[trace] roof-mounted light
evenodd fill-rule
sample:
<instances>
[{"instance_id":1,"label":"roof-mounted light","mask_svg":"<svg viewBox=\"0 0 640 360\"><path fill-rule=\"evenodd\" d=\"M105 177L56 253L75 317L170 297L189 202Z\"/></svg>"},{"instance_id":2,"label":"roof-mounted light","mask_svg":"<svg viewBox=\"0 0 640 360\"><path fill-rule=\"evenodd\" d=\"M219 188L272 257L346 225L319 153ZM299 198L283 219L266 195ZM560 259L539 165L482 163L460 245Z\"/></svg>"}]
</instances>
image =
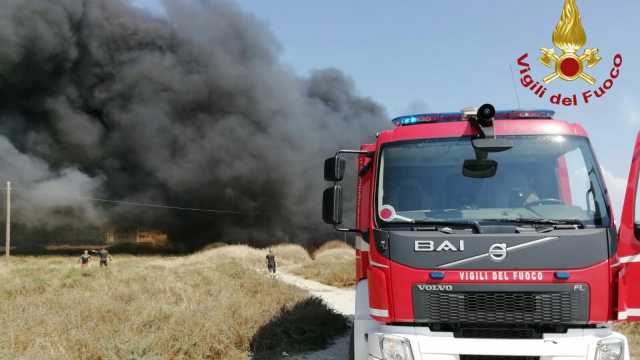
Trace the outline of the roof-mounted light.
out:
<instances>
[{"instance_id":1,"label":"roof-mounted light","mask_svg":"<svg viewBox=\"0 0 640 360\"><path fill-rule=\"evenodd\" d=\"M410 125L421 123L449 122L455 121L459 121L463 120L462 113L456 112L449 113L433 113L403 116L395 118L391 121L397 126Z\"/></svg>"},{"instance_id":2,"label":"roof-mounted light","mask_svg":"<svg viewBox=\"0 0 640 360\"><path fill-rule=\"evenodd\" d=\"M504 120L515 119L513 120L522 119L552 119L556 112L552 110L511 110L509 111L500 111L496 112L495 119L498 120Z\"/></svg>"},{"instance_id":3,"label":"roof-mounted light","mask_svg":"<svg viewBox=\"0 0 640 360\"><path fill-rule=\"evenodd\" d=\"M413 125L423 123L437 123L446 122L463 121L471 113L470 109L466 109L462 112L440 113L432 113L412 115L398 117L393 119L392 122L397 126ZM535 119L553 119L555 112L551 110L509 110L507 111L497 111L494 117L495 120L512 120Z\"/></svg>"}]
</instances>

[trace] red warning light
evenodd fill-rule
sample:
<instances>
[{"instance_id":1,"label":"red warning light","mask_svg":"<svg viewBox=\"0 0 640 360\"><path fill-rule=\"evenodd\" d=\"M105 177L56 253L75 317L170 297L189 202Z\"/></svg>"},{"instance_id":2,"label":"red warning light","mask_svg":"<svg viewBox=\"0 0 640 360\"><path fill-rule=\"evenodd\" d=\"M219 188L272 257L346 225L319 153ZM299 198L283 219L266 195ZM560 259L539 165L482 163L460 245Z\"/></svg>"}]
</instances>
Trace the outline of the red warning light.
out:
<instances>
[{"instance_id":1,"label":"red warning light","mask_svg":"<svg viewBox=\"0 0 640 360\"><path fill-rule=\"evenodd\" d=\"M393 219L395 216L395 210L392 206L388 205L385 205L380 209L379 214L380 218L385 221L389 221Z\"/></svg>"}]
</instances>

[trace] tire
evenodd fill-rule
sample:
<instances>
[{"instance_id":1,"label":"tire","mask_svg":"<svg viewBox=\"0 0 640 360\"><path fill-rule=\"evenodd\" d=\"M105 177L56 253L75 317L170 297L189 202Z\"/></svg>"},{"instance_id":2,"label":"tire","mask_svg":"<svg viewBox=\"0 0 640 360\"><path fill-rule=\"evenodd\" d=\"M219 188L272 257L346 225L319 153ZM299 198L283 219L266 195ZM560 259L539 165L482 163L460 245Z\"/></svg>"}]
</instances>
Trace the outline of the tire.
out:
<instances>
[{"instance_id":1,"label":"tire","mask_svg":"<svg viewBox=\"0 0 640 360\"><path fill-rule=\"evenodd\" d=\"M355 324L354 324L351 329L349 344L349 350L348 359L351 360L355 360L354 347L354 330Z\"/></svg>"}]
</instances>

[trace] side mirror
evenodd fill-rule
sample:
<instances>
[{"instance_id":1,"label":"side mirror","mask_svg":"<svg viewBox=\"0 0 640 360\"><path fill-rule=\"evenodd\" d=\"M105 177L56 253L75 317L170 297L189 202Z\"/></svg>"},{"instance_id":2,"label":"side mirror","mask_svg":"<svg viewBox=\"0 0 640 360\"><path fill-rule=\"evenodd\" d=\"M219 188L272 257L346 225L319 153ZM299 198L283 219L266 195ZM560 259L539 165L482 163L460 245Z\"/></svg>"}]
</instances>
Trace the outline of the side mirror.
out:
<instances>
[{"instance_id":1,"label":"side mirror","mask_svg":"<svg viewBox=\"0 0 640 360\"><path fill-rule=\"evenodd\" d=\"M322 213L323 221L328 224L334 225L338 225L342 223L342 185L337 184L324 190L323 195L322 209Z\"/></svg>"},{"instance_id":2,"label":"side mirror","mask_svg":"<svg viewBox=\"0 0 640 360\"><path fill-rule=\"evenodd\" d=\"M472 159L468 160L465 160L463 166L463 174L465 177L476 178L487 178L495 176L497 171L498 164L495 160L479 159Z\"/></svg>"},{"instance_id":3,"label":"side mirror","mask_svg":"<svg viewBox=\"0 0 640 360\"><path fill-rule=\"evenodd\" d=\"M338 156L337 156L326 159L324 165L324 177L326 181L336 182L341 181L344 177L346 166L346 160Z\"/></svg>"},{"instance_id":4,"label":"side mirror","mask_svg":"<svg viewBox=\"0 0 640 360\"><path fill-rule=\"evenodd\" d=\"M505 139L495 138L477 138L472 140L472 144L475 149L485 152L500 152L508 150L513 147L513 142L509 140Z\"/></svg>"}]
</instances>

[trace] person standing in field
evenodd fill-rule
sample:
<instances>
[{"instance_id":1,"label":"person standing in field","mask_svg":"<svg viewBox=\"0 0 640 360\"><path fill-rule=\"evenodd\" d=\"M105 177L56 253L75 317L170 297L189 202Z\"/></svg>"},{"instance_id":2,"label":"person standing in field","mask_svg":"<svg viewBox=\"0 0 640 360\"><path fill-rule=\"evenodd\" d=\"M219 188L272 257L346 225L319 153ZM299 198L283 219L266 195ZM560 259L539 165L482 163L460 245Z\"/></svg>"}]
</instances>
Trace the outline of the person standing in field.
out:
<instances>
[{"instance_id":1,"label":"person standing in field","mask_svg":"<svg viewBox=\"0 0 640 360\"><path fill-rule=\"evenodd\" d=\"M106 248L102 248L98 253L98 255L100 259L100 264L101 268L103 266L107 267L111 259L111 257L107 249Z\"/></svg>"},{"instance_id":2,"label":"person standing in field","mask_svg":"<svg viewBox=\"0 0 640 360\"><path fill-rule=\"evenodd\" d=\"M91 254L90 256L88 250L84 250L84 252L80 257L81 268L82 267L87 267L91 258Z\"/></svg>"},{"instance_id":3,"label":"person standing in field","mask_svg":"<svg viewBox=\"0 0 640 360\"><path fill-rule=\"evenodd\" d=\"M275 256L270 248L269 251L267 255L266 256L266 261L269 274L270 273L275 274L276 272L276 261Z\"/></svg>"}]
</instances>

